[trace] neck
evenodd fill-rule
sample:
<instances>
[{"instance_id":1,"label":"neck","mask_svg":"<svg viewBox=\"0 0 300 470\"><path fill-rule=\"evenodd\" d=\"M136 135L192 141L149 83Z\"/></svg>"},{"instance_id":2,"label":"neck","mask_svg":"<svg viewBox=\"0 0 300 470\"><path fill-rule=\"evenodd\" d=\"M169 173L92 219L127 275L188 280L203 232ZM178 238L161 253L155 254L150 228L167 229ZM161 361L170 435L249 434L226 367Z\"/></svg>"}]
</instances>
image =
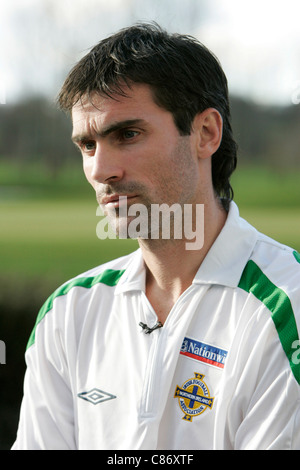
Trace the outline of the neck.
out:
<instances>
[{"instance_id":1,"label":"neck","mask_svg":"<svg viewBox=\"0 0 300 470\"><path fill-rule=\"evenodd\" d=\"M191 284L200 266L212 245L222 229L226 220L227 214L218 201L213 204L204 206L204 217L203 236L199 237L204 241L202 247L197 249L187 249L187 243L191 244L191 240L183 239L160 240L142 239L138 241L141 248L146 268L146 294L149 300L156 312L159 320L163 323L173 305L180 296Z\"/></svg>"}]
</instances>

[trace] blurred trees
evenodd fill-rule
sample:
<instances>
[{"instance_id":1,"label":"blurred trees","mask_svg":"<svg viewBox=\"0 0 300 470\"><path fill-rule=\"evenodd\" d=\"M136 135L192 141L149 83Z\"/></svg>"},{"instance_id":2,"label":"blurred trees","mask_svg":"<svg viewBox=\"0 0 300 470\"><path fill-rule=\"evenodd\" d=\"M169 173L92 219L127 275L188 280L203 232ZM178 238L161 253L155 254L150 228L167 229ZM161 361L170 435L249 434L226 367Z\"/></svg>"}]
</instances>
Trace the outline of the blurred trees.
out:
<instances>
[{"instance_id":1,"label":"blurred trees","mask_svg":"<svg viewBox=\"0 0 300 470\"><path fill-rule=\"evenodd\" d=\"M62 166L74 160L75 149L70 139L71 133L71 123L70 118L60 111L54 104L41 97L33 97L16 105L0 105L0 160L6 159L17 164L35 162L40 162L48 168L50 177L55 177ZM286 107L264 107L233 96L231 100L232 112L232 122L235 137L239 145L239 163L256 163L270 165L282 168L292 168L300 166L300 105L293 105Z\"/></svg>"},{"instance_id":2,"label":"blurred trees","mask_svg":"<svg viewBox=\"0 0 300 470\"><path fill-rule=\"evenodd\" d=\"M71 135L71 120L52 103L41 97L35 97L13 105L5 105L0 107L0 158L8 160L17 164L28 164L38 162L46 166L49 171L49 177L55 177L60 168L74 157L75 148L70 139Z\"/></svg>"},{"instance_id":3,"label":"blurred trees","mask_svg":"<svg viewBox=\"0 0 300 470\"><path fill-rule=\"evenodd\" d=\"M293 105L282 107L263 106L239 98L233 97L231 101L232 105L232 121L235 138L239 145L239 163L256 164L275 167L281 169L300 168L300 105Z\"/></svg>"}]
</instances>

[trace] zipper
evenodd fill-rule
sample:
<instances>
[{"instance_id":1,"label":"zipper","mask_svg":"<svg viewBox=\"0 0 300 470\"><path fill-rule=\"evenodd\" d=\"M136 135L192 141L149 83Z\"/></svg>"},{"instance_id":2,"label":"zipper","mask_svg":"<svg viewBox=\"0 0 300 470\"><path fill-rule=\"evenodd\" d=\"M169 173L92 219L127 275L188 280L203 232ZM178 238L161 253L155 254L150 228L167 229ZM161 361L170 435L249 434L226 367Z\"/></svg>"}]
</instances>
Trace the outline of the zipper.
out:
<instances>
[{"instance_id":1,"label":"zipper","mask_svg":"<svg viewBox=\"0 0 300 470\"><path fill-rule=\"evenodd\" d=\"M159 405L161 393L161 382L162 374L167 372L162 370L163 368L163 359L168 332L177 318L176 311L180 310L181 304L185 301L191 290L195 290L192 284L179 298L172 308L163 327L152 332L149 336L152 340L146 370L140 408L140 414L141 418L150 418L155 416ZM183 315L188 309L190 313L189 316L192 317L196 307L190 301L188 308L185 309ZM154 314L155 312L146 296L145 297L149 307ZM181 333L183 338L186 330L182 328ZM197 305L202 297L201 294L199 299L197 299ZM188 321L184 323L187 328L188 326ZM179 356L179 349L178 351L178 358ZM155 316L157 320L156 313Z\"/></svg>"},{"instance_id":2,"label":"zipper","mask_svg":"<svg viewBox=\"0 0 300 470\"><path fill-rule=\"evenodd\" d=\"M162 338L164 335L161 330L158 330L153 333L155 333L151 347L150 352L149 360L147 365L145 382L142 396L141 417L149 417L154 416L155 412L155 404L158 400L159 393L157 387L159 387L159 372L158 374L160 368L158 363L159 359L159 353L162 348Z\"/></svg>"},{"instance_id":3,"label":"zipper","mask_svg":"<svg viewBox=\"0 0 300 470\"><path fill-rule=\"evenodd\" d=\"M151 334L147 335L147 340L151 341L151 344L149 352L149 356L147 362L143 387L141 400L140 413L140 417L149 417L154 414L153 411L153 404L155 391L156 373L156 366L158 358L158 354L161 349L160 345L160 341L162 334L162 330L165 328L159 328L161 329L154 330ZM143 308L147 309L153 317L153 326L157 321L157 315L145 294L143 292L144 297L142 302L144 303ZM147 316L145 311L145 318L149 317L149 313Z\"/></svg>"}]
</instances>

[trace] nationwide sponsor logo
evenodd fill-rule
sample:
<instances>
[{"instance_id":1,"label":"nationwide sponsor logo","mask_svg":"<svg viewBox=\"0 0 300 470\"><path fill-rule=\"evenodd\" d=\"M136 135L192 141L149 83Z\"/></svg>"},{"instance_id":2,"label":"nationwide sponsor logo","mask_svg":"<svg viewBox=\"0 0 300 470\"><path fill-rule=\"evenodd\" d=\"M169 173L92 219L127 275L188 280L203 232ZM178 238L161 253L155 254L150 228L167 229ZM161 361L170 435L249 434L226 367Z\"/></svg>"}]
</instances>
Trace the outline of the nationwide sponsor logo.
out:
<instances>
[{"instance_id":1,"label":"nationwide sponsor logo","mask_svg":"<svg viewBox=\"0 0 300 470\"><path fill-rule=\"evenodd\" d=\"M215 346L205 343L189 338L185 337L181 347L180 354L184 356L189 357L197 361L211 365L220 368L224 368L225 362L228 352L225 350Z\"/></svg>"},{"instance_id":2,"label":"nationwide sponsor logo","mask_svg":"<svg viewBox=\"0 0 300 470\"><path fill-rule=\"evenodd\" d=\"M195 377L187 380L181 387L177 386L175 392L174 398L178 398L178 402L180 407L184 414L182 419L191 422L194 417L198 416L203 413L208 409L212 409L214 400L210 395L209 389L203 379L205 375L197 373L194 373Z\"/></svg>"}]
</instances>

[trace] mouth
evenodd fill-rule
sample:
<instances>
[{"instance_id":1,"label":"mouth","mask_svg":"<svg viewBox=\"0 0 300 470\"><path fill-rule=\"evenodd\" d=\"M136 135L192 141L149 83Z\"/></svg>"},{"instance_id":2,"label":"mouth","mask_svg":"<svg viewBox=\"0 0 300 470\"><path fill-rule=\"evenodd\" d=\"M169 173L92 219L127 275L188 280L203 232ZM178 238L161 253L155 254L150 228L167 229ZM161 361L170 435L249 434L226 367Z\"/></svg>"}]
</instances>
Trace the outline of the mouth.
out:
<instances>
[{"instance_id":1,"label":"mouth","mask_svg":"<svg viewBox=\"0 0 300 470\"><path fill-rule=\"evenodd\" d=\"M129 195L113 194L108 196L104 196L101 200L101 201L100 205L108 209L123 207L127 205L127 201L130 201L136 197L136 195Z\"/></svg>"}]
</instances>

